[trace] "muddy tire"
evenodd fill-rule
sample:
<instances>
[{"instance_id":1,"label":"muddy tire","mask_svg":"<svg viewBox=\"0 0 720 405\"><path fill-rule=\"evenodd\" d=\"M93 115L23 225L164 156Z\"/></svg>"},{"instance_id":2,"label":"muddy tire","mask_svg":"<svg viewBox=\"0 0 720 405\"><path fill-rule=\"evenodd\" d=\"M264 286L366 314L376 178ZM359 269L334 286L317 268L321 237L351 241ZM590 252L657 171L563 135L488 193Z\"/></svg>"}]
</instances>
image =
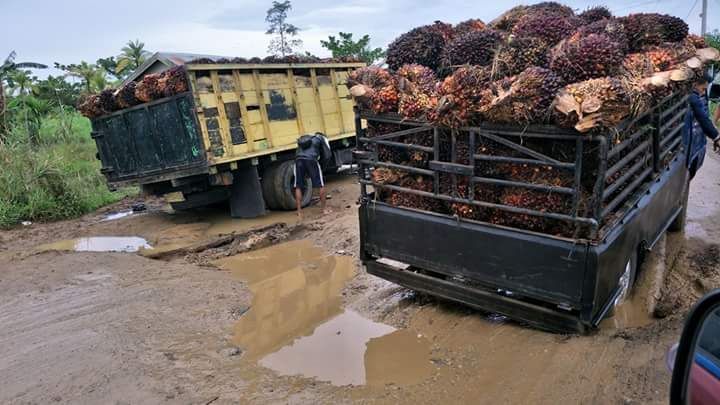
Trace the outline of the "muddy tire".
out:
<instances>
[{"instance_id":1,"label":"muddy tire","mask_svg":"<svg viewBox=\"0 0 720 405\"><path fill-rule=\"evenodd\" d=\"M637 276L638 260L638 253L636 249L629 257L624 270L619 279L619 286L622 292L618 295L613 304L613 309L610 315L614 314L614 308L620 305L627 300L630 295Z\"/></svg>"},{"instance_id":2,"label":"muddy tire","mask_svg":"<svg viewBox=\"0 0 720 405\"><path fill-rule=\"evenodd\" d=\"M278 209L278 203L275 197L272 186L275 173L274 173L278 166L279 165L275 164L265 168L262 174L261 184L263 196L267 206L270 209Z\"/></svg>"},{"instance_id":3,"label":"muddy tire","mask_svg":"<svg viewBox=\"0 0 720 405\"><path fill-rule=\"evenodd\" d=\"M282 162L272 166L266 170L262 188L264 197L267 204L270 209L279 210L291 210L296 209L293 185L294 185L294 161L291 160ZM310 204L312 195L312 190L310 178L304 179L305 185L303 196L302 205L304 207Z\"/></svg>"},{"instance_id":4,"label":"muddy tire","mask_svg":"<svg viewBox=\"0 0 720 405\"><path fill-rule=\"evenodd\" d=\"M689 196L689 189L690 185L689 180L685 186L682 198L682 209L675 219L673 221L668 228L668 231L673 232L679 232L684 230L686 224L687 218L687 211Z\"/></svg>"}]
</instances>

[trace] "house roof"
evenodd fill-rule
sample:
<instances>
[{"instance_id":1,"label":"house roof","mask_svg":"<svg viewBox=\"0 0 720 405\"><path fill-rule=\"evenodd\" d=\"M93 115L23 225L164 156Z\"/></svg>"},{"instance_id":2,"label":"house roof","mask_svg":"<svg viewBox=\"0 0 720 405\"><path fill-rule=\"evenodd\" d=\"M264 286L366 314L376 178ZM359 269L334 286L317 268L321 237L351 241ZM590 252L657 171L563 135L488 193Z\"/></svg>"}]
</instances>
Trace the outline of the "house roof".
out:
<instances>
[{"instance_id":1,"label":"house roof","mask_svg":"<svg viewBox=\"0 0 720 405\"><path fill-rule=\"evenodd\" d=\"M165 66L164 70L171 67L185 64L195 59L202 58L206 58L215 60L222 58L229 58L224 56L174 52L157 52L145 60L145 62L123 81L123 85L141 78L149 69L157 64L161 64Z\"/></svg>"}]
</instances>

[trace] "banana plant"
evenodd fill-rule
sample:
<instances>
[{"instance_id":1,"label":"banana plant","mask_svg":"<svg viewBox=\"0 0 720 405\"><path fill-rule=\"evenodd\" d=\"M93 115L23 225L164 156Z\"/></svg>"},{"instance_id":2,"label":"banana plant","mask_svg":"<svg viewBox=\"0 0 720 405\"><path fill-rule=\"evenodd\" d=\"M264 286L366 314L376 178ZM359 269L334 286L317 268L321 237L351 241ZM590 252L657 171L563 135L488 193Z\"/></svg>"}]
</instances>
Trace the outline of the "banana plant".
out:
<instances>
[{"instance_id":1,"label":"banana plant","mask_svg":"<svg viewBox=\"0 0 720 405\"><path fill-rule=\"evenodd\" d=\"M43 64L32 62L15 62L16 52L12 51L5 59L1 65L0 63L0 140L2 140L2 135L6 132L5 123L6 99L4 86L4 82L10 80L10 75L14 72L18 71L18 69L44 69L48 67Z\"/></svg>"}]
</instances>

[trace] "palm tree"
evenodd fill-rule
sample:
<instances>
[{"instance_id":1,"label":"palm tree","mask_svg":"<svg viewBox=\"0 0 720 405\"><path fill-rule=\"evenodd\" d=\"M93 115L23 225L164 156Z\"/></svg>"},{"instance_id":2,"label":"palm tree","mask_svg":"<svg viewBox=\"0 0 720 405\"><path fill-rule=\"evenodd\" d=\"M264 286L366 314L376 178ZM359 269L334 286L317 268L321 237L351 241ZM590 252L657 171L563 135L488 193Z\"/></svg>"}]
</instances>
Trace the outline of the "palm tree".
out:
<instances>
[{"instance_id":1,"label":"palm tree","mask_svg":"<svg viewBox=\"0 0 720 405\"><path fill-rule=\"evenodd\" d=\"M92 93L95 88L94 83L97 79L101 71L95 64L90 64L83 60L80 64L74 64L66 66L63 66L67 76L74 77L80 79L84 87L85 92L88 94Z\"/></svg>"},{"instance_id":2,"label":"palm tree","mask_svg":"<svg viewBox=\"0 0 720 405\"><path fill-rule=\"evenodd\" d=\"M145 44L136 39L135 41L130 41L121 49L121 53L117 58L117 66L116 71L121 74L125 73L129 73L135 70L143 64L143 63L150 54L150 52L144 49Z\"/></svg>"}]
</instances>

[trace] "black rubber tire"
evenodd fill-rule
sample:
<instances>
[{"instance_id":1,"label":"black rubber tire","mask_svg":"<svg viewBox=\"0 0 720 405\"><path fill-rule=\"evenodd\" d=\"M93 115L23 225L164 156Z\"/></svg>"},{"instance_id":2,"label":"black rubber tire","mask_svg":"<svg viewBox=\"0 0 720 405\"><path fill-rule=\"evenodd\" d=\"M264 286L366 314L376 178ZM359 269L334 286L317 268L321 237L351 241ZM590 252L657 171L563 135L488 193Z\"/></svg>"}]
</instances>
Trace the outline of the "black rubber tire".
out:
<instances>
[{"instance_id":1,"label":"black rubber tire","mask_svg":"<svg viewBox=\"0 0 720 405\"><path fill-rule=\"evenodd\" d=\"M279 205L275 197L276 197L273 188L273 180L278 164L275 164L268 166L263 170L261 182L262 191L264 199L268 208L272 210L276 210L279 209Z\"/></svg>"},{"instance_id":2,"label":"black rubber tire","mask_svg":"<svg viewBox=\"0 0 720 405\"><path fill-rule=\"evenodd\" d=\"M265 181L269 184L263 187L264 194L267 186L269 200L266 196L269 205L271 200L273 205L269 207L272 209L281 210L294 210L296 207L294 191L294 161L290 160L279 163L270 171L270 177ZM303 195L302 206L304 207L310 204L312 196L312 190L310 178L308 176L305 180L305 186Z\"/></svg>"},{"instance_id":3,"label":"black rubber tire","mask_svg":"<svg viewBox=\"0 0 720 405\"><path fill-rule=\"evenodd\" d=\"M687 210L688 206L689 194L690 182L688 181L685 186L685 189L683 194L682 201L683 206L681 211L673 221L668 228L668 231L673 232L679 232L684 230L687 220Z\"/></svg>"}]
</instances>

